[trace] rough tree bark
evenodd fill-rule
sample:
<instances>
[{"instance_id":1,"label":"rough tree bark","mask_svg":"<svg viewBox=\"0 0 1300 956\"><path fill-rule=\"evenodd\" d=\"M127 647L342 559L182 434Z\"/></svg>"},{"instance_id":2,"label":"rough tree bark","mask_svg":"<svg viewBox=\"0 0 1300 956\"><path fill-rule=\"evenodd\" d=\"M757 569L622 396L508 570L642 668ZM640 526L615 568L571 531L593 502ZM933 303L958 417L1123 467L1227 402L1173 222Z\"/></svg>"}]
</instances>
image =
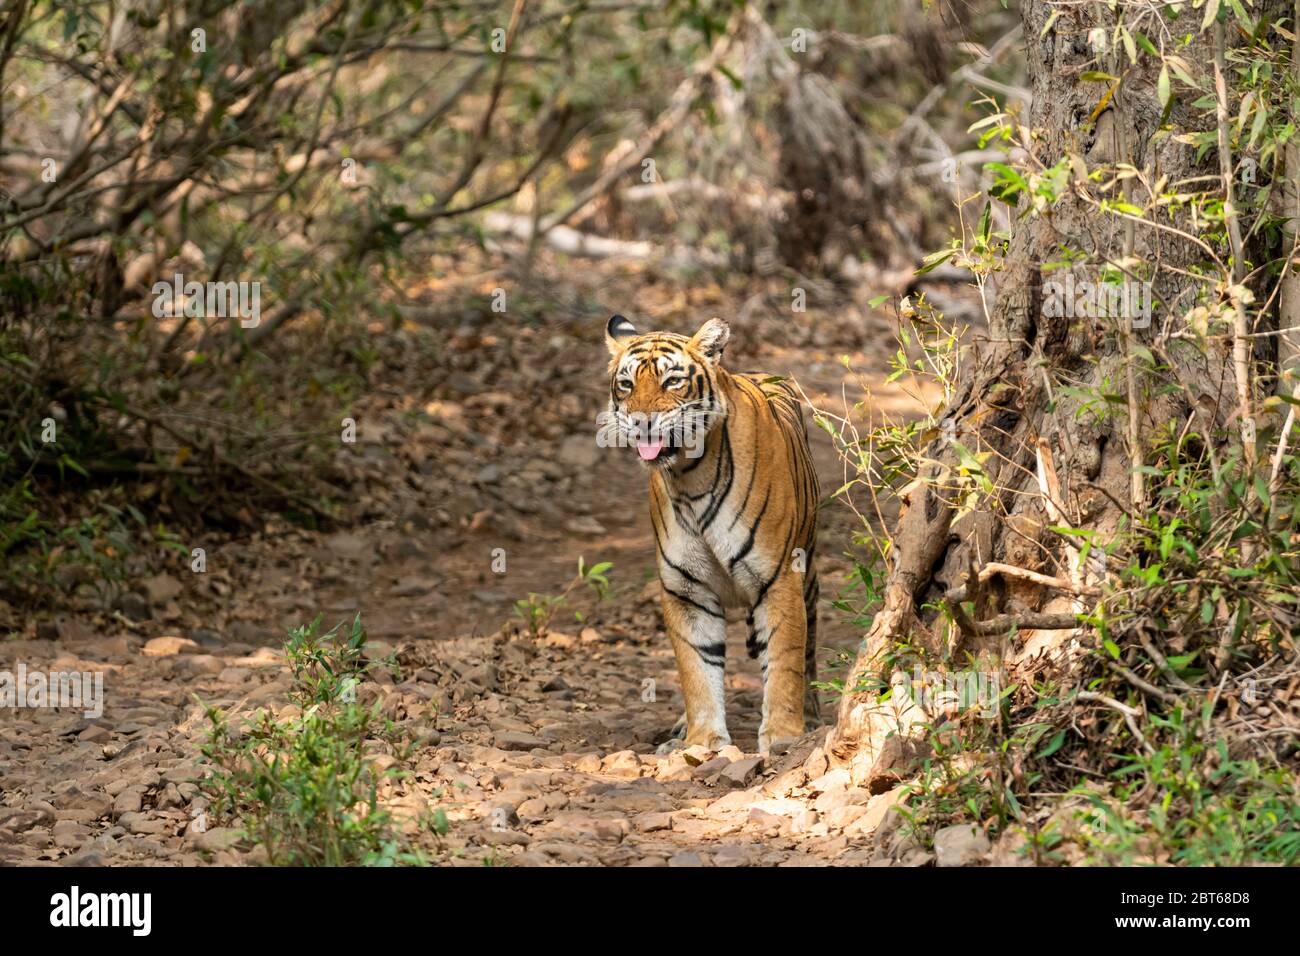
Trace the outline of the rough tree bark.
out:
<instances>
[{"instance_id":1,"label":"rough tree bark","mask_svg":"<svg viewBox=\"0 0 1300 956\"><path fill-rule=\"evenodd\" d=\"M1202 288L1174 270L1209 259L1206 248L1159 227L1191 228L1184 214L1158 213L1141 224L1098 209L1098 198L1125 199L1125 188L1083 179L1081 169L1131 162L1149 184L1220 174L1214 149L1198 161L1193 147L1160 130L1159 61L1146 56L1133 68L1121 50L1099 52L1089 33L1099 26L1110 40L1116 16L1104 3L1052 6L1042 0L1022 2L1026 60L1034 99L1025 125L1037 134L1026 146L1043 168L1067 156L1077 157L1064 197L1039 215L1026 215L1027 198L1022 195L988 333L975 339L948 416L956 420L956 441L970 450L994 452L984 466L997 492L987 506L959 518L941 487L944 468L957 465L957 450L940 438L926 452L937 462L909 488L894 537L896 545L881 608L860 647L826 750L833 761L850 767L856 783L881 790L908 746L908 727L919 715L902 694L882 703L875 692L851 690L891 678L888 654L902 640L936 642L933 616L921 608L965 583L970 572L995 561L1067 580L1074 588L1053 588L1005 574L987 574L978 612L1003 626L963 628L959 653L990 655L1014 677L1052 660L1058 668L1067 663L1084 632L1060 625L1108 572L1100 560L1081 562L1068 537L1049 529L1060 524L1106 534L1142 499L1141 483L1132 479L1132 468L1159 427L1198 416L1198 425L1228 433L1239 426L1239 408L1231 341L1212 340L1208 348L1168 335L1183 324ZM1063 274L1043 271L1044 263L1060 261L1065 248L1087 253L1072 269L1077 279L1097 280L1105 263L1122 263L1137 276L1155 266L1151 328L1128 328L1112 319L1053 316L1044 306L1044 283ZM1167 122L1175 131L1214 130L1213 119L1176 96ZM1096 416L1072 396L1087 390L1126 395L1128 407ZM1214 31L1206 31L1180 54L1204 69L1214 61ZM1156 375L1133 359L1135 346L1148 350L1175 371ZM1109 72L1124 78L1102 107L1108 84L1083 79L1085 71ZM1188 388L1184 395L1158 386L1174 377Z\"/></svg>"}]
</instances>

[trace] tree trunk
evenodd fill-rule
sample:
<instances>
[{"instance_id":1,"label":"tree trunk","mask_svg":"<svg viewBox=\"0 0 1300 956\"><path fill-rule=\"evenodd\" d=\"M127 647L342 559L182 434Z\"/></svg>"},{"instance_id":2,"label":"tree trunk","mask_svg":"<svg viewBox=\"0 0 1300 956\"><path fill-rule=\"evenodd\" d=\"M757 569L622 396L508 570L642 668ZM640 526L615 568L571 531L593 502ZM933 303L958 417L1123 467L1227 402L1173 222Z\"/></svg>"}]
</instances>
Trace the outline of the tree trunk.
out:
<instances>
[{"instance_id":1,"label":"tree trunk","mask_svg":"<svg viewBox=\"0 0 1300 956\"><path fill-rule=\"evenodd\" d=\"M1033 168L1043 170L1069 158L1059 201L1030 213L1031 196L1021 193L988 332L972 342L948 417L957 430L932 443L925 456L935 461L906 492L881 609L858 651L826 750L833 760L851 767L855 782L878 789L908 745L908 729L920 716L902 693L880 702L875 691L900 677L892 651L902 641L993 662L1012 681L1049 659L1059 668L1074 657L1086 631L1062 625L1106 577L1108 560L1097 551L1081 562L1078 539L1051 529L1066 526L1108 537L1126 512L1144 508L1141 476L1133 474L1159 434L1195 415L1205 433L1234 434L1243 419L1240 397L1253 383L1238 382L1231 335L1192 341L1169 336L1188 327L1186 315L1206 292L1177 270L1212 260L1205 247L1176 231L1203 232L1182 212L1151 212L1140 222L1098 209L1099 200L1128 201L1141 208L1162 176L1173 182L1222 172L1214 148L1198 160L1195 148L1161 129L1160 60L1144 54L1134 66L1114 36L1117 15L1102 3L1063 7L1025 0L1022 11L1032 109L1024 125L1038 134L1023 140ZM1098 281L1107 265L1137 280L1152 280L1150 325L1144 328L1139 299L1115 315L1071 315L1061 308L1060 287ZM993 488L976 509L958 515L950 478L962 450L993 453L982 464ZM924 608L965 583L981 620L997 617L1000 627L964 620L944 639L944 621ZM1214 132L1213 117L1189 106L1200 94L1176 88L1166 124L1179 132ZM1067 581L1058 588L1002 573L967 580L992 561ZM1214 62L1214 31L1208 29L1178 53L1201 69ZM1116 163L1131 163L1141 177L1115 184L1111 173ZM1111 81L1082 78L1088 73L1123 77L1106 100ZM1111 395L1113 401L1091 402L1087 393ZM1101 28L1106 49L1097 50L1095 28ZM1107 170L1097 181L1084 173L1099 168ZM1153 372L1150 356L1170 370ZM1227 249L1214 248L1228 270ZM1068 251L1074 264L1059 267Z\"/></svg>"}]
</instances>

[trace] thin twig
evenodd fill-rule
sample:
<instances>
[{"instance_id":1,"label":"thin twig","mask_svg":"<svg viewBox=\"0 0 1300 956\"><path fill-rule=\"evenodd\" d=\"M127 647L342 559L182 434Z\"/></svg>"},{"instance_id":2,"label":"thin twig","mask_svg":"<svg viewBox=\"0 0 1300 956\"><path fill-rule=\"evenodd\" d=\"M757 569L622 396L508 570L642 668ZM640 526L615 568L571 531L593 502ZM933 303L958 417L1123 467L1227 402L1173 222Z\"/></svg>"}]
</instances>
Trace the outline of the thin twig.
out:
<instances>
[{"instance_id":1,"label":"thin twig","mask_svg":"<svg viewBox=\"0 0 1300 956\"><path fill-rule=\"evenodd\" d=\"M1051 576L1003 563L990 562L981 569L978 575L978 581L982 584L994 576L1012 577L1055 589L1072 593L1093 596L1101 595L1101 590L1094 586L1079 584L1064 578ZM946 599L951 602L959 602L967 599L967 586L961 586L947 591Z\"/></svg>"},{"instance_id":2,"label":"thin twig","mask_svg":"<svg viewBox=\"0 0 1300 956\"><path fill-rule=\"evenodd\" d=\"M1079 700L1093 702L1101 704L1121 714L1130 732L1149 755L1152 749L1139 729L1136 723L1136 718L1143 715L1141 711L1103 694L1087 691L1079 691L1075 697Z\"/></svg>"}]
</instances>

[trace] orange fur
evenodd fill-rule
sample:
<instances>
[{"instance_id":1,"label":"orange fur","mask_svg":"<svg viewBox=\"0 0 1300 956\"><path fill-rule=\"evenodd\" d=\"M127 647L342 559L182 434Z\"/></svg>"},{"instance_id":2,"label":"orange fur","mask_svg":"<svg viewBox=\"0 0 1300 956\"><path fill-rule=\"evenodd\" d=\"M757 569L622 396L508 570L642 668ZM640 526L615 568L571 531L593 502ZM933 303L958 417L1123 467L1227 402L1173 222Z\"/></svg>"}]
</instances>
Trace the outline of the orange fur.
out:
<instances>
[{"instance_id":1,"label":"orange fur","mask_svg":"<svg viewBox=\"0 0 1300 956\"><path fill-rule=\"evenodd\" d=\"M725 654L725 609L737 606L746 612L749 652L762 660L764 671L763 717L758 739L765 752L775 740L799 735L817 714L816 697L808 685L813 678L818 587L814 563L818 487L797 396L792 386L759 374L733 374L721 367L720 358L730 331L717 319L709 321L691 338L671 333L639 334L617 316L610 323L611 410L625 416L641 415L681 424L694 414L704 416L694 445L670 439L650 462L650 498L666 627L673 644L685 700L685 744L716 748L729 742L722 695Z\"/></svg>"}]
</instances>

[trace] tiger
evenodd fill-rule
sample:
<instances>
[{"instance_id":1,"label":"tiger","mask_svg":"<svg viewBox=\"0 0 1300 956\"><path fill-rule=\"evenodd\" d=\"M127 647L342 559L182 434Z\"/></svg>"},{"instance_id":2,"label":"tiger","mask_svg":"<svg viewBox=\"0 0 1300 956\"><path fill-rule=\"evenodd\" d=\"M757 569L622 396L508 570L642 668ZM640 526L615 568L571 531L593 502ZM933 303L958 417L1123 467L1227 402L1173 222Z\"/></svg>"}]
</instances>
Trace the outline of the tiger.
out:
<instances>
[{"instance_id":1,"label":"tiger","mask_svg":"<svg viewBox=\"0 0 1300 956\"><path fill-rule=\"evenodd\" d=\"M798 393L786 379L757 373L731 373L720 362L731 332L722 318L710 318L691 337L671 332L640 333L622 314L609 318L605 335L610 356L609 404L602 444L636 448L641 463L649 472L649 496L664 624L672 643L686 711L658 752L699 745L712 752L730 744L724 701L726 611L736 609L745 612L748 654L761 661L763 684L758 750L764 754L804 733L820 716L815 689L818 579L814 562L819 490Z\"/></svg>"}]
</instances>

